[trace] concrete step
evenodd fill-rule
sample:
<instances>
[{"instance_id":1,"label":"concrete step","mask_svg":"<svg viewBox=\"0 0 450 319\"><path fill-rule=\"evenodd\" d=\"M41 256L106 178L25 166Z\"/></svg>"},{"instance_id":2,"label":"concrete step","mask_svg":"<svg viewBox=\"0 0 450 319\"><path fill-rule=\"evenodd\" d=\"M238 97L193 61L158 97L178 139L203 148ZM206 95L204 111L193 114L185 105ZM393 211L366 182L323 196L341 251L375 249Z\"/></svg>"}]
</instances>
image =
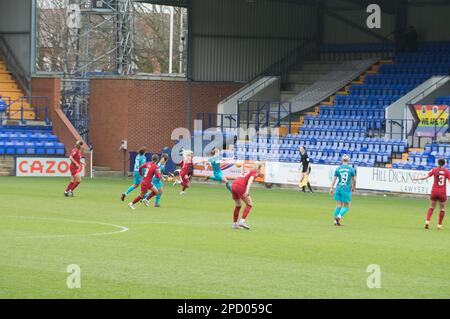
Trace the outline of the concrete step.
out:
<instances>
[{"instance_id":1,"label":"concrete step","mask_svg":"<svg viewBox=\"0 0 450 319\"><path fill-rule=\"evenodd\" d=\"M293 82L284 82L283 85L283 90L288 91L294 91L299 93L300 92L306 89L306 88L311 85L307 83L301 83L301 84Z\"/></svg>"},{"instance_id":2,"label":"concrete step","mask_svg":"<svg viewBox=\"0 0 450 319\"><path fill-rule=\"evenodd\" d=\"M340 63L325 61L311 61L304 63L302 66L302 70L307 71L321 71L327 73L331 71L339 65Z\"/></svg>"},{"instance_id":3,"label":"concrete step","mask_svg":"<svg viewBox=\"0 0 450 319\"><path fill-rule=\"evenodd\" d=\"M122 171L95 171L94 169L94 177L123 177L124 175Z\"/></svg>"},{"instance_id":4,"label":"concrete step","mask_svg":"<svg viewBox=\"0 0 450 319\"><path fill-rule=\"evenodd\" d=\"M289 74L288 79L289 82L293 82L301 84L312 83L313 83L326 74L328 72L293 72Z\"/></svg>"},{"instance_id":5,"label":"concrete step","mask_svg":"<svg viewBox=\"0 0 450 319\"><path fill-rule=\"evenodd\" d=\"M281 91L280 97L282 101L287 101L291 99L297 95L299 93L295 91Z\"/></svg>"},{"instance_id":6,"label":"concrete step","mask_svg":"<svg viewBox=\"0 0 450 319\"><path fill-rule=\"evenodd\" d=\"M94 173L94 177L122 177L124 176L123 171L115 171L110 168L111 167L101 166L95 166L93 167Z\"/></svg>"},{"instance_id":7,"label":"concrete step","mask_svg":"<svg viewBox=\"0 0 450 319\"><path fill-rule=\"evenodd\" d=\"M111 171L113 170L109 167L103 166L95 166L93 167L94 171Z\"/></svg>"}]
</instances>

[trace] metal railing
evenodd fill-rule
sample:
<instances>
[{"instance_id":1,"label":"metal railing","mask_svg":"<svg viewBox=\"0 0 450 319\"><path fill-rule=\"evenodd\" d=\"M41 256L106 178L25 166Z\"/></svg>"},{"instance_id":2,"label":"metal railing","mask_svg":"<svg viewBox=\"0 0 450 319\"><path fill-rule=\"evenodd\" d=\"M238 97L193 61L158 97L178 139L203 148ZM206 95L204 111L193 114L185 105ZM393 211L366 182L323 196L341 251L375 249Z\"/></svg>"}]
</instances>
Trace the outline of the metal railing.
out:
<instances>
[{"instance_id":1,"label":"metal railing","mask_svg":"<svg viewBox=\"0 0 450 319\"><path fill-rule=\"evenodd\" d=\"M286 101L254 100L248 100L238 104L238 127L244 126L245 128L253 127L257 130L264 127L268 128L271 127L281 127L283 126L288 127L288 132L291 133L291 102Z\"/></svg>"},{"instance_id":2,"label":"metal railing","mask_svg":"<svg viewBox=\"0 0 450 319\"><path fill-rule=\"evenodd\" d=\"M437 89L439 87L446 83L446 82L443 81L448 79L448 76L442 76L438 81L427 87L418 93L412 98L406 102L406 105L411 105L415 103L416 103L418 98L423 98L429 94L430 92L429 92L431 89L431 92Z\"/></svg>"},{"instance_id":3,"label":"metal railing","mask_svg":"<svg viewBox=\"0 0 450 319\"><path fill-rule=\"evenodd\" d=\"M204 113L197 113L196 119L202 121L203 129L214 128L219 128L222 130L229 128L236 128L238 125L238 114L224 114L212 113L208 113L202 112Z\"/></svg>"},{"instance_id":4,"label":"metal railing","mask_svg":"<svg viewBox=\"0 0 450 319\"><path fill-rule=\"evenodd\" d=\"M304 41L298 46L288 53L287 55L275 62L260 73L257 77L264 76L279 76L283 79L285 79L290 71L295 67L298 66L313 55L318 54L319 50L316 39L312 38Z\"/></svg>"},{"instance_id":5,"label":"metal railing","mask_svg":"<svg viewBox=\"0 0 450 319\"><path fill-rule=\"evenodd\" d=\"M0 112L0 120L19 120L23 124L27 124L27 120L40 121L44 121L46 125L50 125L50 120L48 112L48 97L44 96L23 96L14 100L9 97L4 96L1 98L5 101L7 106L5 112ZM29 112L33 112L34 116L30 118L26 113ZM26 108L25 104L30 105Z\"/></svg>"},{"instance_id":6,"label":"metal railing","mask_svg":"<svg viewBox=\"0 0 450 319\"><path fill-rule=\"evenodd\" d=\"M447 105L443 111L442 109L442 111L434 121L434 134L433 141L437 140L438 135L442 134L443 135L449 131L450 118L449 116L446 120L442 118L441 118L443 114L447 114L448 116L449 109L450 106Z\"/></svg>"}]
</instances>

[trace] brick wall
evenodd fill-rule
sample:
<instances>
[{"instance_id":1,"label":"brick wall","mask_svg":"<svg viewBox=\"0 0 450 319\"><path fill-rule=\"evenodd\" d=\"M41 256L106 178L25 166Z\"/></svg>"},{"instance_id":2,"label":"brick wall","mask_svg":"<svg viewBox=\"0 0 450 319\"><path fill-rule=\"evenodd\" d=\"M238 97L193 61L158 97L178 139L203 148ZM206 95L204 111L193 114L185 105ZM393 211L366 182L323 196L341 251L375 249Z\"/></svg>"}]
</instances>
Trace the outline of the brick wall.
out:
<instances>
[{"instance_id":1,"label":"brick wall","mask_svg":"<svg viewBox=\"0 0 450 319\"><path fill-rule=\"evenodd\" d=\"M130 98L129 97L131 81L124 79L92 79L91 84L89 138L94 150L94 165L111 167L114 170L123 170L124 164L124 156L123 151L119 150L122 140L128 139L129 115ZM127 153L125 159L129 156Z\"/></svg>"},{"instance_id":2,"label":"brick wall","mask_svg":"<svg viewBox=\"0 0 450 319\"><path fill-rule=\"evenodd\" d=\"M128 139L128 151L135 151L142 146L146 146L149 151L159 151L166 146L172 146L171 133L176 127L186 127L189 122L192 126L197 113L204 112L217 113L217 104L224 98L240 88L241 84L192 83L192 108L190 119L187 118L189 103L189 85L184 79L156 79L108 78L97 78L92 80L91 87L91 98L90 137L91 141L94 145L94 165L108 166L116 170L123 170L123 154L118 151L121 139Z\"/></svg>"},{"instance_id":3,"label":"brick wall","mask_svg":"<svg viewBox=\"0 0 450 319\"><path fill-rule=\"evenodd\" d=\"M68 156L77 140L83 140L82 138L61 109L61 79L57 76L48 76L44 77L32 77L32 96L43 96L47 97L48 105L48 115L52 123L53 132L65 146L66 157ZM86 157L86 174L90 175L90 163L89 148L86 146L83 150L83 152Z\"/></svg>"}]
</instances>

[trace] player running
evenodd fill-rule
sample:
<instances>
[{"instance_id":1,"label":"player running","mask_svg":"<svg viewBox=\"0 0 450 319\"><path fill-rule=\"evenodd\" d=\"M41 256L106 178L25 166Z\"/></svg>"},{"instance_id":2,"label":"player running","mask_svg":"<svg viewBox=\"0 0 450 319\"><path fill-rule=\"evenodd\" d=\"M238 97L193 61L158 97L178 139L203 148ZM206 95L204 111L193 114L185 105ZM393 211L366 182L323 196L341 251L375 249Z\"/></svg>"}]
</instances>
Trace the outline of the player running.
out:
<instances>
[{"instance_id":1,"label":"player running","mask_svg":"<svg viewBox=\"0 0 450 319\"><path fill-rule=\"evenodd\" d=\"M226 187L231 193L231 185L229 181L223 175L223 173L221 169L221 164L220 151L218 148L214 148L211 152L212 157L208 158L208 162L212 168L213 172L213 176L210 176L206 177L206 181L211 180L212 180L216 181L220 183L224 182Z\"/></svg>"},{"instance_id":2,"label":"player running","mask_svg":"<svg viewBox=\"0 0 450 319\"><path fill-rule=\"evenodd\" d=\"M309 182L309 178L311 171L311 167L309 157L304 146L300 146L301 162L301 169L300 182L299 186L301 187L303 192L306 193L305 188L307 185L310 192L310 193L314 193L313 192L312 188Z\"/></svg>"},{"instance_id":3,"label":"player running","mask_svg":"<svg viewBox=\"0 0 450 319\"><path fill-rule=\"evenodd\" d=\"M168 154L164 153L163 152L162 157L157 166L161 174L161 177L159 178L155 175L152 180L152 184L158 189L158 193L156 196L154 207L160 207L159 203L162 195L163 189L163 181L164 175L162 175L165 170L165 166L169 158ZM143 202L148 208L150 205L149 200L153 197L152 194L154 193L147 193L145 198Z\"/></svg>"},{"instance_id":4,"label":"player running","mask_svg":"<svg viewBox=\"0 0 450 319\"><path fill-rule=\"evenodd\" d=\"M181 168L179 175L180 175L181 183L180 182L182 189L179 195L183 195L185 194L185 190L190 187L190 178L192 175L193 156L193 152L189 150L185 150L184 152L183 150L183 160L180 164Z\"/></svg>"},{"instance_id":5,"label":"player running","mask_svg":"<svg viewBox=\"0 0 450 319\"><path fill-rule=\"evenodd\" d=\"M152 161L144 164L140 166L139 170L139 174L143 177L141 184L141 192L133 201L128 204L128 207L133 210L136 209L135 204L144 199L148 191L151 190L152 192L150 198L158 194L158 190L152 183L153 177L156 176L161 179L161 174L156 163L157 163L160 157L156 154L152 154ZM145 169L145 174L144 172Z\"/></svg>"},{"instance_id":6,"label":"player running","mask_svg":"<svg viewBox=\"0 0 450 319\"><path fill-rule=\"evenodd\" d=\"M246 223L246 219L253 205L252 199L250 195L250 189L252 185L254 180L259 176L263 165L259 162L255 162L253 170L244 171L242 175L236 178L232 185L232 197L235 202L235 207L233 215L233 229L238 229L243 228L249 230L250 228ZM241 207L241 198L246 205L241 219L238 224L239 215Z\"/></svg>"},{"instance_id":7,"label":"player running","mask_svg":"<svg viewBox=\"0 0 450 319\"><path fill-rule=\"evenodd\" d=\"M350 159L348 155L344 155L342 158L342 165L336 169L330 190L330 194L333 195L337 203L334 214L335 226L341 226L341 221L344 216L348 212L351 200L351 192L355 191L356 181L356 170L351 166L349 164ZM334 188L337 180L336 191Z\"/></svg>"},{"instance_id":8,"label":"player running","mask_svg":"<svg viewBox=\"0 0 450 319\"><path fill-rule=\"evenodd\" d=\"M446 190L446 186L447 180L450 180L450 171L445 167L445 159L438 159L438 167L433 168L426 176L413 178L413 180L425 180L433 176L434 180L430 197L430 207L427 213L426 220L424 228L429 230L429 223L436 205L439 201L440 211L439 218L437 228L439 230L443 229L442 223L445 215L445 210L447 198Z\"/></svg>"},{"instance_id":9,"label":"player running","mask_svg":"<svg viewBox=\"0 0 450 319\"><path fill-rule=\"evenodd\" d=\"M142 147L138 152L138 153L135 159L133 175L134 182L133 183L126 191L121 194L121 199L123 202L127 195L139 186L142 180L142 178L139 173L139 168L147 162L145 154L146 149L144 148L146 147Z\"/></svg>"},{"instance_id":10,"label":"player running","mask_svg":"<svg viewBox=\"0 0 450 319\"><path fill-rule=\"evenodd\" d=\"M81 150L83 146L83 141L77 141L74 147L69 156L70 162L71 162L69 167L71 174L71 180L68 185L63 195L67 197L70 196L74 196L73 192L81 182L81 174L83 166L81 162L82 154Z\"/></svg>"}]
</instances>

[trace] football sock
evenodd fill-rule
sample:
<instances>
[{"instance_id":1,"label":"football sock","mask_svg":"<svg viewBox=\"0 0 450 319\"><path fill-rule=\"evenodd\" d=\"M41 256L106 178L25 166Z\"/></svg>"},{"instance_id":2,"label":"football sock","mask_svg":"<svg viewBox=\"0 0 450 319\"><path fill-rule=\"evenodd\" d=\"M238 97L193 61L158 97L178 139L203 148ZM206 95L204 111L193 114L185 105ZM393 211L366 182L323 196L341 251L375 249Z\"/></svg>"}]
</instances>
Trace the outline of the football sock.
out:
<instances>
[{"instance_id":1,"label":"football sock","mask_svg":"<svg viewBox=\"0 0 450 319\"><path fill-rule=\"evenodd\" d=\"M142 199L141 195L138 195L132 202L133 205L137 203Z\"/></svg>"},{"instance_id":2,"label":"football sock","mask_svg":"<svg viewBox=\"0 0 450 319\"><path fill-rule=\"evenodd\" d=\"M313 192L313 190L309 182L308 181L307 185L310 191Z\"/></svg>"},{"instance_id":3,"label":"football sock","mask_svg":"<svg viewBox=\"0 0 450 319\"><path fill-rule=\"evenodd\" d=\"M336 218L339 214L341 210L341 207L336 207L334 213L334 218Z\"/></svg>"},{"instance_id":4,"label":"football sock","mask_svg":"<svg viewBox=\"0 0 450 319\"><path fill-rule=\"evenodd\" d=\"M137 185L133 185L129 187L125 193L127 195L135 189L136 189Z\"/></svg>"},{"instance_id":5,"label":"football sock","mask_svg":"<svg viewBox=\"0 0 450 319\"><path fill-rule=\"evenodd\" d=\"M342 207L339 214L342 216L340 217L344 217L344 215L349 211L349 207L347 206L343 206L345 207Z\"/></svg>"},{"instance_id":6,"label":"football sock","mask_svg":"<svg viewBox=\"0 0 450 319\"><path fill-rule=\"evenodd\" d=\"M72 191L76 189L74 188L78 188L76 187L81 183L77 181L75 182L74 182L71 188Z\"/></svg>"},{"instance_id":7,"label":"football sock","mask_svg":"<svg viewBox=\"0 0 450 319\"><path fill-rule=\"evenodd\" d=\"M238 221L239 215L239 214L241 207L236 206L234 210L233 217L233 222L237 223L236 222Z\"/></svg>"},{"instance_id":8,"label":"football sock","mask_svg":"<svg viewBox=\"0 0 450 319\"><path fill-rule=\"evenodd\" d=\"M439 216L439 223L437 224L442 225L443 220L445 215L445 211L443 210L441 210Z\"/></svg>"},{"instance_id":9,"label":"football sock","mask_svg":"<svg viewBox=\"0 0 450 319\"><path fill-rule=\"evenodd\" d=\"M152 192L147 195L147 193L145 197L148 201L149 200L156 195L154 194L156 193Z\"/></svg>"},{"instance_id":10,"label":"football sock","mask_svg":"<svg viewBox=\"0 0 450 319\"><path fill-rule=\"evenodd\" d=\"M430 207L428 210L426 220L429 221L430 221L431 218L433 214L433 211L434 209Z\"/></svg>"},{"instance_id":11,"label":"football sock","mask_svg":"<svg viewBox=\"0 0 450 319\"><path fill-rule=\"evenodd\" d=\"M243 220L244 218L244 221L247 217L249 213L252 208L252 206L251 205L247 205L244 210L242 217Z\"/></svg>"},{"instance_id":12,"label":"football sock","mask_svg":"<svg viewBox=\"0 0 450 319\"><path fill-rule=\"evenodd\" d=\"M231 183L230 182L226 182L226 184L225 185L228 190L228 191L232 192L231 185Z\"/></svg>"},{"instance_id":13,"label":"football sock","mask_svg":"<svg viewBox=\"0 0 450 319\"><path fill-rule=\"evenodd\" d=\"M69 182L69 183L65 191L65 192L69 192L67 191L71 190L72 186L73 186L73 182Z\"/></svg>"},{"instance_id":14,"label":"football sock","mask_svg":"<svg viewBox=\"0 0 450 319\"><path fill-rule=\"evenodd\" d=\"M161 197L162 194L160 192L156 197L156 199L155 204L159 204Z\"/></svg>"}]
</instances>

